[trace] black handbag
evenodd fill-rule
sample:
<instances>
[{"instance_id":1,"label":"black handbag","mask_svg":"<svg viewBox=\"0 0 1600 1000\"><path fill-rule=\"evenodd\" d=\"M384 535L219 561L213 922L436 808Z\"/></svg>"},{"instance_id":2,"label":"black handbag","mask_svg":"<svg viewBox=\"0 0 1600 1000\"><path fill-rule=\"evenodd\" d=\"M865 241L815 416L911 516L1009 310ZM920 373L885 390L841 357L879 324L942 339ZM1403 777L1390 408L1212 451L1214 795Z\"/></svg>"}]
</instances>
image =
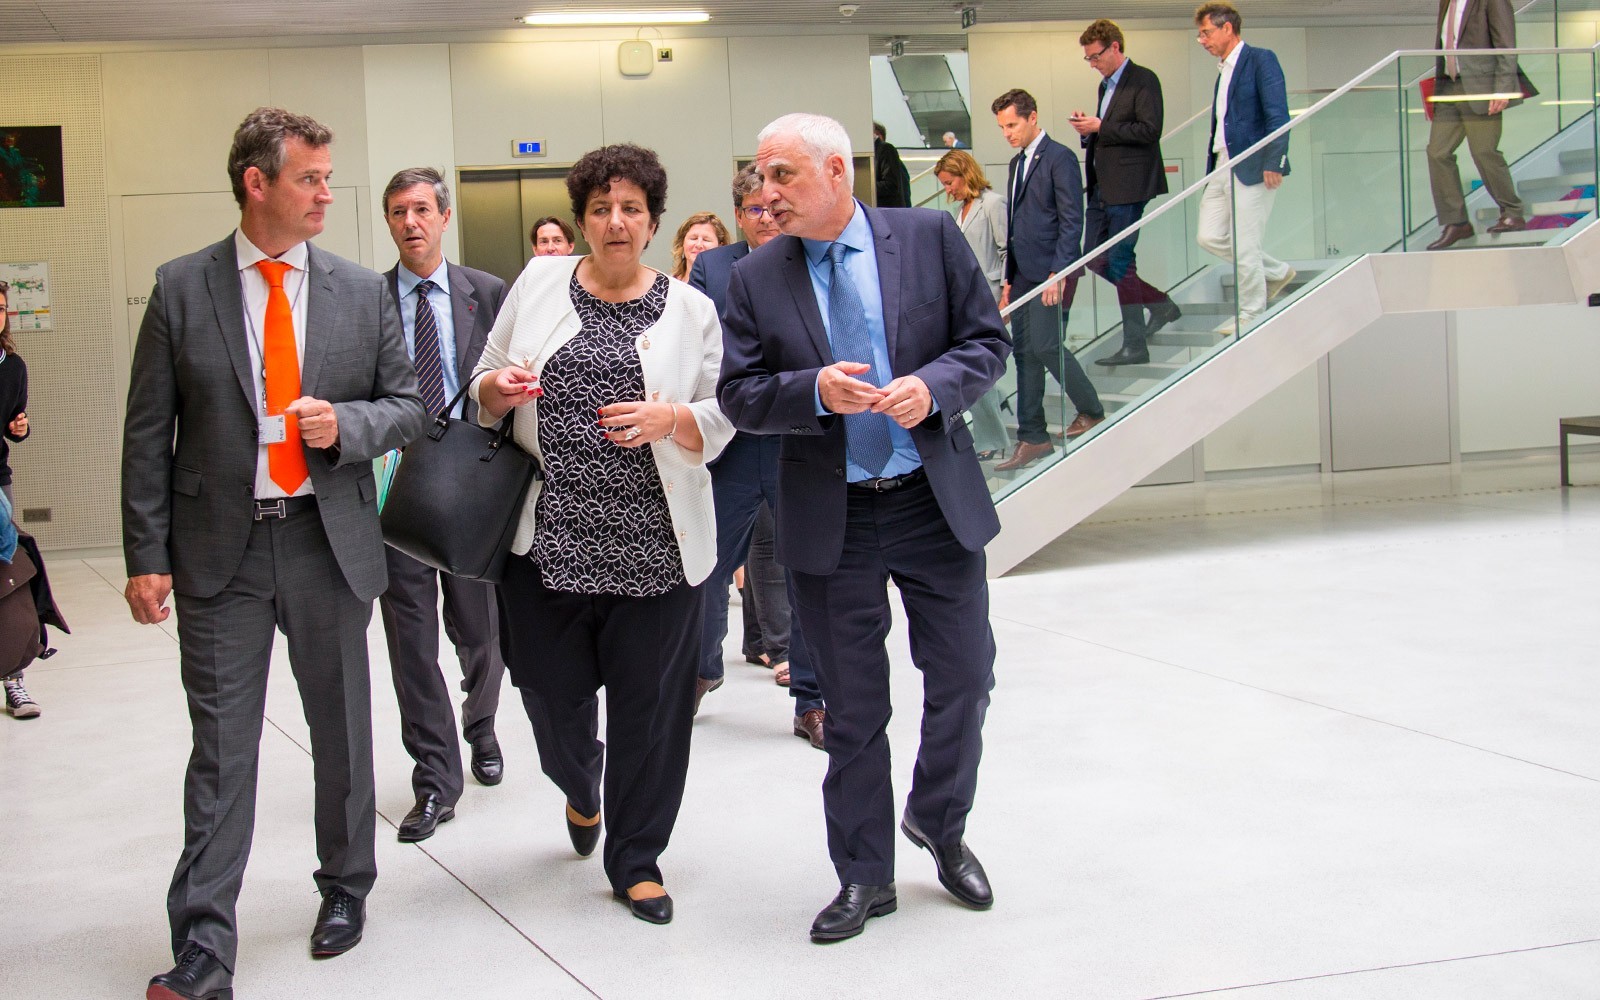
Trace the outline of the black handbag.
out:
<instances>
[{"instance_id":1,"label":"black handbag","mask_svg":"<svg viewBox=\"0 0 1600 1000\"><path fill-rule=\"evenodd\" d=\"M497 431L448 416L467 392L469 381L433 420L426 434L406 446L380 516L384 540L399 551L439 571L467 579L496 582L500 577L531 482L540 472L536 460L511 440L513 420L509 414Z\"/></svg>"}]
</instances>

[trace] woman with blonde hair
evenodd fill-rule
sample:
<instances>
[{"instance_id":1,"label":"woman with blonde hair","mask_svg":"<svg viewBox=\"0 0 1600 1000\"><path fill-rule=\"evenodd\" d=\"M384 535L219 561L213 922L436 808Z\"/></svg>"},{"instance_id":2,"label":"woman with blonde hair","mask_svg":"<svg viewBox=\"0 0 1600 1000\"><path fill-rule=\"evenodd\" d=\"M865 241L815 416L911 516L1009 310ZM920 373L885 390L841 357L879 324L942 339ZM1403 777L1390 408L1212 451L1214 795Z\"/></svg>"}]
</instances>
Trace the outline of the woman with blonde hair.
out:
<instances>
[{"instance_id":1,"label":"woman with blonde hair","mask_svg":"<svg viewBox=\"0 0 1600 1000\"><path fill-rule=\"evenodd\" d=\"M681 281L686 281L695 258L704 250L728 245L730 241L729 231L717 215L711 212L701 212L690 216L682 223L677 231L672 247L674 268L671 277Z\"/></svg>"}]
</instances>

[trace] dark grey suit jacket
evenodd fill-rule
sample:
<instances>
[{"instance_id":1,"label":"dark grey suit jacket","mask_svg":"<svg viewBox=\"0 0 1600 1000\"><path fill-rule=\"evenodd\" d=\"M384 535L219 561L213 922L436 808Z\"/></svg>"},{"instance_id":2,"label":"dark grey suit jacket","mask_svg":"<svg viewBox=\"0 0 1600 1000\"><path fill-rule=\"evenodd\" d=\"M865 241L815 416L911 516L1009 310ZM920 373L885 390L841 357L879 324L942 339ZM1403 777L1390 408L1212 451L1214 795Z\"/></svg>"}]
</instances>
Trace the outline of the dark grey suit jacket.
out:
<instances>
[{"instance_id":1,"label":"dark grey suit jacket","mask_svg":"<svg viewBox=\"0 0 1600 1000\"><path fill-rule=\"evenodd\" d=\"M1084 136L1086 189L1097 190L1107 206L1146 202L1168 191L1160 140L1164 123L1164 104L1159 77L1149 69L1128 61L1097 132ZM1103 97L1107 81L1102 79L1097 91L1096 108Z\"/></svg>"},{"instance_id":2,"label":"dark grey suit jacket","mask_svg":"<svg viewBox=\"0 0 1600 1000\"><path fill-rule=\"evenodd\" d=\"M238 571L250 532L258 447L257 407L233 234L218 243L159 267L134 354L122 456L122 498L125 559L128 575L171 573L176 593L201 598L216 595ZM307 322L301 393L334 403L339 429L339 444L327 450L306 448L307 463L326 535L346 581L359 598L370 601L386 588L386 569L371 459L420 435L426 422L395 304L378 274L312 246L308 251Z\"/></svg>"},{"instance_id":3,"label":"dark grey suit jacket","mask_svg":"<svg viewBox=\"0 0 1600 1000\"><path fill-rule=\"evenodd\" d=\"M447 263L452 309L452 327L454 332L456 368L459 387L466 384L477 364L504 298L507 287L503 280L486 272L452 263ZM399 308L398 263L384 274L385 283ZM476 421L476 406L469 394L465 399L464 420Z\"/></svg>"}]
</instances>

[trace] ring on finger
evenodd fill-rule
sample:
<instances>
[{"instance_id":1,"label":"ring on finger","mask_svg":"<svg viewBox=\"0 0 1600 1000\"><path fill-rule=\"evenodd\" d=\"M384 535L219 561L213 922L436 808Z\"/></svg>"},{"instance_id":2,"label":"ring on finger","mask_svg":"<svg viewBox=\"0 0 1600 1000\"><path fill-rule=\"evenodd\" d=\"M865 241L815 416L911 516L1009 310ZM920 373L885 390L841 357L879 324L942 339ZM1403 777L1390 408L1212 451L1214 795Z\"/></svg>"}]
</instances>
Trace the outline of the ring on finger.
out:
<instances>
[{"instance_id":1,"label":"ring on finger","mask_svg":"<svg viewBox=\"0 0 1600 1000\"><path fill-rule=\"evenodd\" d=\"M639 437L642 432L639 427L635 426L628 429L623 435L623 439L627 441L631 441Z\"/></svg>"}]
</instances>

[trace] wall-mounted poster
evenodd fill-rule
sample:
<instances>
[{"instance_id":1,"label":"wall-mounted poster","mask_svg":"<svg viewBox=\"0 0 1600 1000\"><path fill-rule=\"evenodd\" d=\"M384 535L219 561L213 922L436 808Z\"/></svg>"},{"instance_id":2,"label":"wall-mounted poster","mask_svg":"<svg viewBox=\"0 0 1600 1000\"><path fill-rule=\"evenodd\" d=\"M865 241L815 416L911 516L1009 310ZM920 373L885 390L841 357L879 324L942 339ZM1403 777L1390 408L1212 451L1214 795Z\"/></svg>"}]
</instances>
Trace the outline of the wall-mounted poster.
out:
<instances>
[{"instance_id":1,"label":"wall-mounted poster","mask_svg":"<svg viewBox=\"0 0 1600 1000\"><path fill-rule=\"evenodd\" d=\"M47 262L17 264L0 263L0 280L9 286L6 296L6 308L9 314L9 327L13 332L30 331L48 331L52 329L50 306L49 269Z\"/></svg>"},{"instance_id":2,"label":"wall-mounted poster","mask_svg":"<svg viewBox=\"0 0 1600 1000\"><path fill-rule=\"evenodd\" d=\"M64 207L62 131L60 126L0 126L0 208Z\"/></svg>"}]
</instances>

